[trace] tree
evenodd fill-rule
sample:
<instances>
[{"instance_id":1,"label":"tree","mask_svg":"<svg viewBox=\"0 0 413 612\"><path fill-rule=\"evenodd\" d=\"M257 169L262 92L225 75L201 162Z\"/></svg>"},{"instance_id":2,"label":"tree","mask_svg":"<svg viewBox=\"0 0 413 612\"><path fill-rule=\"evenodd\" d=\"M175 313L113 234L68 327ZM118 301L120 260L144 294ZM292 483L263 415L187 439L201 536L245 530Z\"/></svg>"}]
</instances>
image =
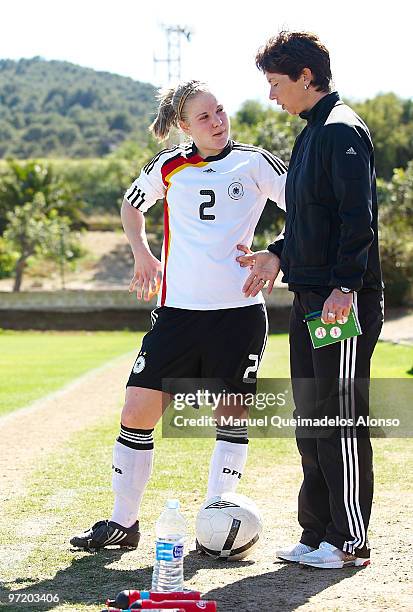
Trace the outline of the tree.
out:
<instances>
[{"instance_id":1,"label":"tree","mask_svg":"<svg viewBox=\"0 0 413 612\"><path fill-rule=\"evenodd\" d=\"M236 114L236 118L239 123L248 125L253 126L265 120L267 115L266 110L263 105L259 102L254 100L246 100L242 105L240 109Z\"/></svg>"},{"instance_id":2,"label":"tree","mask_svg":"<svg viewBox=\"0 0 413 612\"><path fill-rule=\"evenodd\" d=\"M351 104L354 109L367 124L371 132L374 144L377 175L387 180L391 179L395 168L406 167L408 161L413 158L413 116L411 100L404 100L398 97L393 93L377 94L377 96L364 102Z\"/></svg>"},{"instance_id":3,"label":"tree","mask_svg":"<svg viewBox=\"0 0 413 612\"><path fill-rule=\"evenodd\" d=\"M244 103L236 114L232 122L232 129L235 139L244 142L262 147L268 150L288 163L293 145L298 134L302 129L305 123L299 118L279 111L273 108L266 108L258 102L249 100Z\"/></svg>"},{"instance_id":4,"label":"tree","mask_svg":"<svg viewBox=\"0 0 413 612\"><path fill-rule=\"evenodd\" d=\"M291 153L296 136L292 130L287 127L281 127L278 121L277 121L272 118L269 118L260 124L256 134L256 144L270 151L280 158L287 164L289 163Z\"/></svg>"},{"instance_id":5,"label":"tree","mask_svg":"<svg viewBox=\"0 0 413 612\"><path fill-rule=\"evenodd\" d=\"M69 185L55 177L52 167L47 163L34 160L23 162L11 160L8 165L6 174L1 177L0 184L0 234L6 229L8 222L8 213L18 207L33 201L35 194L40 193L44 196L46 214L51 215L55 211L58 216L67 217L70 221L71 227L81 227L83 224L81 220L81 202L70 189Z\"/></svg>"},{"instance_id":6,"label":"tree","mask_svg":"<svg viewBox=\"0 0 413 612\"><path fill-rule=\"evenodd\" d=\"M393 176L392 181L389 187L390 191L390 204L388 213L396 217L403 226L411 232L413 228L413 160L408 163L407 169L400 168L396 169ZM413 240L411 233L409 238Z\"/></svg>"},{"instance_id":7,"label":"tree","mask_svg":"<svg viewBox=\"0 0 413 612\"><path fill-rule=\"evenodd\" d=\"M400 305L407 301L413 280L413 159L404 170L400 168L396 169L390 182L378 181L378 194L380 206L379 210L380 216L380 247L384 282L386 287L386 300L389 305Z\"/></svg>"},{"instance_id":8,"label":"tree","mask_svg":"<svg viewBox=\"0 0 413 612\"><path fill-rule=\"evenodd\" d=\"M5 239L17 253L18 257L15 268L15 280L13 291L20 291L25 268L30 257L37 254L55 258L59 255L67 259L71 258L72 252L69 246L62 254L61 247L61 234L70 234L69 220L64 217L59 217L56 212L50 214L47 209L46 201L43 193L37 192L31 201L17 207L12 211L7 213L8 226L4 234Z\"/></svg>"}]
</instances>

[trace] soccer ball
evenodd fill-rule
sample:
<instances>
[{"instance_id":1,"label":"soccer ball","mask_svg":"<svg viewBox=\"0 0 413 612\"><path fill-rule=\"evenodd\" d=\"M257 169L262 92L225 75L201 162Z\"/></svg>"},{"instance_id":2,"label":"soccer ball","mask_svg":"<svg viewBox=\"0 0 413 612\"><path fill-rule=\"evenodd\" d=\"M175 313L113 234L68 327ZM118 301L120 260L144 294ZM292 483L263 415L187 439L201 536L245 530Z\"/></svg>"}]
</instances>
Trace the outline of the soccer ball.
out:
<instances>
[{"instance_id":1,"label":"soccer ball","mask_svg":"<svg viewBox=\"0 0 413 612\"><path fill-rule=\"evenodd\" d=\"M240 560L249 555L256 546L262 532L262 523L258 508L254 502L246 496L231 492L227 492L211 498L204 502L198 513L196 521L196 537L199 548L209 555L218 558L233 560Z\"/></svg>"}]
</instances>

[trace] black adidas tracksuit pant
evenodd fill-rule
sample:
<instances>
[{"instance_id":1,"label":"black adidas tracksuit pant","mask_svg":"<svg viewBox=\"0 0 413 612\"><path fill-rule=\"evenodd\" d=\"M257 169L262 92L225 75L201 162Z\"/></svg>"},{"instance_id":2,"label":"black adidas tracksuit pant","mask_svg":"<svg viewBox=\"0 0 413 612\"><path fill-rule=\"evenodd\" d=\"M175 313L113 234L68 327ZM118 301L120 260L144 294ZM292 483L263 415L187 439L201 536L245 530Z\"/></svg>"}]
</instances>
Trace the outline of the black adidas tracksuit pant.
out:
<instances>
[{"instance_id":1,"label":"black adidas tracksuit pant","mask_svg":"<svg viewBox=\"0 0 413 612\"><path fill-rule=\"evenodd\" d=\"M316 430L298 426L296 432L298 449L301 455L304 478L298 498L298 520L303 529L301 542L316 548L324 540L349 553L355 553L360 556L368 556L367 528L369 523L373 492L372 452L368 429L364 427L339 427L320 428ZM319 418L325 415L356 419L368 412L368 390L371 357L380 333L383 320L382 293L376 290L364 289L354 294L354 305L358 315L363 335L317 349L313 349L307 327L303 321L305 314L321 309L326 298L331 293L331 288L317 288L310 291L296 291L290 321L290 351L291 373L295 405L295 417Z\"/></svg>"}]
</instances>

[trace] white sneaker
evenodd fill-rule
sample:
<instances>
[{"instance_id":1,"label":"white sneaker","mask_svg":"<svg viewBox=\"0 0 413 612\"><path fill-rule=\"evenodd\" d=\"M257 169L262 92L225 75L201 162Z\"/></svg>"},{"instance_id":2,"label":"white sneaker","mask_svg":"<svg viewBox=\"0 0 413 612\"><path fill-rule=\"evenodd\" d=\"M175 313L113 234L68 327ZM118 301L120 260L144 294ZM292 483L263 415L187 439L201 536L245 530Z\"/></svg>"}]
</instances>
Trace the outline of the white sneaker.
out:
<instances>
[{"instance_id":1,"label":"white sneaker","mask_svg":"<svg viewBox=\"0 0 413 612\"><path fill-rule=\"evenodd\" d=\"M361 558L349 553L344 552L327 542L322 541L318 549L300 556L299 563L305 565L323 569L339 569L345 567L354 566L358 567L362 566L366 566L370 564L370 558Z\"/></svg>"},{"instance_id":2,"label":"white sneaker","mask_svg":"<svg viewBox=\"0 0 413 612\"><path fill-rule=\"evenodd\" d=\"M317 550L310 546L306 545L302 543L297 544L292 546L288 548L276 550L276 554L277 558L288 561L293 562L299 562L303 555L312 551Z\"/></svg>"}]
</instances>

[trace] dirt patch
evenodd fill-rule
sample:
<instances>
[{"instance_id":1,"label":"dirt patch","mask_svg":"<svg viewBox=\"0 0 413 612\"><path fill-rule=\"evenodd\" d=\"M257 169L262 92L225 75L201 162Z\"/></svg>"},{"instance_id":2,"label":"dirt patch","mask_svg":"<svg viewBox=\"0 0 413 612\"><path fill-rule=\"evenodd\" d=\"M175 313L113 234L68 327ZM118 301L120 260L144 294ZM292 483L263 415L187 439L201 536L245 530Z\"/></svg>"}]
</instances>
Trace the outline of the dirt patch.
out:
<instances>
[{"instance_id":1,"label":"dirt patch","mask_svg":"<svg viewBox=\"0 0 413 612\"><path fill-rule=\"evenodd\" d=\"M133 256L125 234L121 232L92 231L82 234L79 242L86 255L76 263L76 269L72 271L68 265L65 270L65 289L127 289L133 272ZM23 279L22 291L41 290L59 290L63 287L58 266L50 262L46 261L28 270ZM0 279L0 291L11 291L13 286L13 279Z\"/></svg>"},{"instance_id":2,"label":"dirt patch","mask_svg":"<svg viewBox=\"0 0 413 612\"><path fill-rule=\"evenodd\" d=\"M403 309L400 308L394 309L388 313L381 335L381 339L387 341L401 343L399 344L413 345L413 311L408 308Z\"/></svg>"}]
</instances>

